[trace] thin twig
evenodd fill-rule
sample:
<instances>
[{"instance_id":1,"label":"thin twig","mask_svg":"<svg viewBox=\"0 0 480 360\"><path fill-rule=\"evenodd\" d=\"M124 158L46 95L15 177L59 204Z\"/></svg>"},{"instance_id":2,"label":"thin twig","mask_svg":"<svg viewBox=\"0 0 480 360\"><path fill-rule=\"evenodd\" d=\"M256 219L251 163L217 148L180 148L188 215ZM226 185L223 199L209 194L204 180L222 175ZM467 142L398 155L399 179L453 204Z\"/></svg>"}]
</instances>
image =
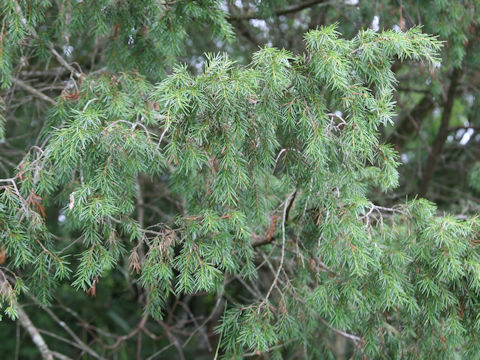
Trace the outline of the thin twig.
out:
<instances>
[{"instance_id":1,"label":"thin twig","mask_svg":"<svg viewBox=\"0 0 480 360\"><path fill-rule=\"evenodd\" d=\"M286 242L285 229L285 224L287 215L287 211L290 207L290 201L296 193L296 188L294 191L290 193L285 202L282 220L282 240L281 257L279 266L276 274L271 286L270 287L265 298L263 302L266 303L273 289L276 285L283 266L285 254L285 246Z\"/></svg>"},{"instance_id":2,"label":"thin twig","mask_svg":"<svg viewBox=\"0 0 480 360\"><path fill-rule=\"evenodd\" d=\"M38 302L38 301L32 294L27 293L31 299L38 303L43 310L60 326L74 339L76 343L82 350L90 355L96 359L103 360L104 358L96 353L93 349L83 342L68 326L65 322L61 320L46 306Z\"/></svg>"},{"instance_id":3,"label":"thin twig","mask_svg":"<svg viewBox=\"0 0 480 360\"><path fill-rule=\"evenodd\" d=\"M201 325L196 328L190 335L185 342L184 341L183 347L185 347L193 337L197 331L204 327L213 317L221 305L223 297L223 293L225 288L226 282L226 280L224 280L224 287L223 285L220 292L217 296L217 300L215 305L209 316L203 321Z\"/></svg>"},{"instance_id":4,"label":"thin twig","mask_svg":"<svg viewBox=\"0 0 480 360\"><path fill-rule=\"evenodd\" d=\"M38 98L39 98L55 106L56 102L56 101L51 98L43 93L34 88L21 80L16 78L13 78L13 82L20 87Z\"/></svg>"},{"instance_id":5,"label":"thin twig","mask_svg":"<svg viewBox=\"0 0 480 360\"><path fill-rule=\"evenodd\" d=\"M185 360L185 357L181 346L178 340L172 333L169 326L163 322L159 320L158 323L162 326L166 333L166 334L170 341L171 345L175 346L176 349L179 356L180 360Z\"/></svg>"},{"instance_id":6,"label":"thin twig","mask_svg":"<svg viewBox=\"0 0 480 360\"><path fill-rule=\"evenodd\" d=\"M363 341L360 337L347 333L341 330L337 329L333 327L325 320L321 318L319 318L322 323L330 329L336 333L342 336L351 340L356 344Z\"/></svg>"},{"instance_id":7,"label":"thin twig","mask_svg":"<svg viewBox=\"0 0 480 360\"><path fill-rule=\"evenodd\" d=\"M169 344L153 354L145 360L152 360L162 353L167 350L175 344L171 343Z\"/></svg>"}]
</instances>

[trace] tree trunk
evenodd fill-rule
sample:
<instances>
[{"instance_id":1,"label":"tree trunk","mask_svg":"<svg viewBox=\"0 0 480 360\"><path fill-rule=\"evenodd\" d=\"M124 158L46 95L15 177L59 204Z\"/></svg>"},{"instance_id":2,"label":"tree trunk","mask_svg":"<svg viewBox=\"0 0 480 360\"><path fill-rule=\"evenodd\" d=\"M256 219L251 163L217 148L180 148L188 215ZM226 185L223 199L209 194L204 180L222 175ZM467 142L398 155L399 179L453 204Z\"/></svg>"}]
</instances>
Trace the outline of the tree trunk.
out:
<instances>
[{"instance_id":1,"label":"tree trunk","mask_svg":"<svg viewBox=\"0 0 480 360\"><path fill-rule=\"evenodd\" d=\"M441 154L449 132L449 125L457 88L459 83L459 79L462 73L461 68L455 68L450 77L450 84L447 96L444 102L440 128L435 139L428 158L422 178L420 182L418 192L419 196L423 197L427 194L428 187L433 176L436 166Z\"/></svg>"},{"instance_id":2,"label":"tree trunk","mask_svg":"<svg viewBox=\"0 0 480 360\"><path fill-rule=\"evenodd\" d=\"M427 94L416 104L412 110L408 112L401 120L398 125L390 136L387 142L393 144L396 150L399 151L403 148L409 137L413 134L415 130L419 131L418 130L421 124L424 120L431 112L434 108L435 103L431 95Z\"/></svg>"}]
</instances>

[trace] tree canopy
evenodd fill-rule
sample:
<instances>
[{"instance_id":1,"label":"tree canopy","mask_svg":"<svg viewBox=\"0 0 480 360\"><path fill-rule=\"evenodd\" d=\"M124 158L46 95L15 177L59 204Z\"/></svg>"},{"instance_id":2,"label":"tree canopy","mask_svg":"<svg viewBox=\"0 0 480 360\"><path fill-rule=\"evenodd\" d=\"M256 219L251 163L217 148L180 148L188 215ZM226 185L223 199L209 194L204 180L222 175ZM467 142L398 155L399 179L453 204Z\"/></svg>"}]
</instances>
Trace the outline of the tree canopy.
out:
<instances>
[{"instance_id":1,"label":"tree canopy","mask_svg":"<svg viewBox=\"0 0 480 360\"><path fill-rule=\"evenodd\" d=\"M480 147L479 88L480 1L472 0L418 2L413 0L269 1L50 0L2 0L0 7L0 306L4 316L0 324L1 348L7 359L153 359L162 357L184 359L322 359L326 358L425 359L475 358L480 356L480 260L479 237Z\"/></svg>"}]
</instances>

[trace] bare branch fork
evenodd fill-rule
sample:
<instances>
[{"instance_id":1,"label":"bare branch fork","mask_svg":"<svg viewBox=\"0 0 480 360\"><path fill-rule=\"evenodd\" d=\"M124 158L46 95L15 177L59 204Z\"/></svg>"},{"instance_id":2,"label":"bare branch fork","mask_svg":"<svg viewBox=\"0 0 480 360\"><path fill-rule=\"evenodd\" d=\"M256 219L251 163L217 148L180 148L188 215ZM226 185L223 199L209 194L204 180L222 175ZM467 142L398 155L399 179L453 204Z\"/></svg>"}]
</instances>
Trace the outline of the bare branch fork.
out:
<instances>
[{"instance_id":1,"label":"bare branch fork","mask_svg":"<svg viewBox=\"0 0 480 360\"><path fill-rule=\"evenodd\" d=\"M407 214L403 211L399 209L394 208L390 208L379 206L372 204L372 205L367 213L359 218L361 220L366 219L366 227L368 227L370 223L370 217L373 212L374 211L376 211L381 215L379 216L383 218L381 211L388 212L397 213L405 215Z\"/></svg>"}]
</instances>

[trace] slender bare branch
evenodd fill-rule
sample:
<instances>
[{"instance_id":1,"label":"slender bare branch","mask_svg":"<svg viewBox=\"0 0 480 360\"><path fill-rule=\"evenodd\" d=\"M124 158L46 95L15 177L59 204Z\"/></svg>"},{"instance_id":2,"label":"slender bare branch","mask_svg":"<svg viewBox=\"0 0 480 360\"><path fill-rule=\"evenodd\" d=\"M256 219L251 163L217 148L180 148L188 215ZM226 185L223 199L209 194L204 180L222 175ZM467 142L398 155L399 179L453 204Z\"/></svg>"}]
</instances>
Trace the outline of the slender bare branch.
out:
<instances>
[{"instance_id":1,"label":"slender bare branch","mask_svg":"<svg viewBox=\"0 0 480 360\"><path fill-rule=\"evenodd\" d=\"M56 101L51 98L43 93L37 90L20 79L14 78L13 81L16 85L20 87L30 93L36 97L41 99L55 106L56 102Z\"/></svg>"},{"instance_id":2,"label":"slender bare branch","mask_svg":"<svg viewBox=\"0 0 480 360\"><path fill-rule=\"evenodd\" d=\"M75 342L82 350L90 355L95 358L100 360L105 359L98 354L90 347L86 344L76 335L74 331L71 330L65 322L61 320L45 305L39 304L46 313L61 327L73 338ZM38 303L38 300L34 297L32 295L28 294L34 301Z\"/></svg>"},{"instance_id":3,"label":"slender bare branch","mask_svg":"<svg viewBox=\"0 0 480 360\"><path fill-rule=\"evenodd\" d=\"M33 342L38 349L43 359L48 360L54 360L53 354L49 348L41 335L21 306L17 304L17 309L18 319L21 324L29 334L31 337Z\"/></svg>"},{"instance_id":4,"label":"slender bare branch","mask_svg":"<svg viewBox=\"0 0 480 360\"><path fill-rule=\"evenodd\" d=\"M285 224L288 212L290 208L293 201L292 200L296 193L296 189L291 193L290 193L286 200L284 204L284 208L282 220L282 242L281 257L279 266L277 272L273 281L265 297L264 302L266 302L277 283L280 274L283 266L285 255L286 236L285 235Z\"/></svg>"}]
</instances>

